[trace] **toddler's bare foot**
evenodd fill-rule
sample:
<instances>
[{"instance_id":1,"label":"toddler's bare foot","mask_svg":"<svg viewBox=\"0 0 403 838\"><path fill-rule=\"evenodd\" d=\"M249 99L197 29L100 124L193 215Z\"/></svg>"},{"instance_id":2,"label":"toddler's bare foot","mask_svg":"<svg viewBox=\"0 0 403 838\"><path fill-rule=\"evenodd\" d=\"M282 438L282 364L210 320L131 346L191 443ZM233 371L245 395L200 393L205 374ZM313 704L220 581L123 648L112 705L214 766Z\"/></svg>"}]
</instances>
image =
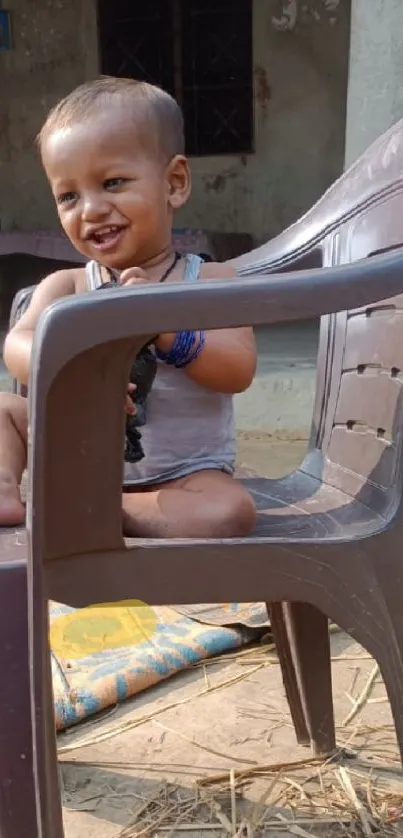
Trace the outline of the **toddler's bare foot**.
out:
<instances>
[{"instance_id":1,"label":"toddler's bare foot","mask_svg":"<svg viewBox=\"0 0 403 838\"><path fill-rule=\"evenodd\" d=\"M19 487L14 477L10 472L0 469L0 526L12 526L24 523L25 519L25 508L21 501Z\"/></svg>"}]
</instances>

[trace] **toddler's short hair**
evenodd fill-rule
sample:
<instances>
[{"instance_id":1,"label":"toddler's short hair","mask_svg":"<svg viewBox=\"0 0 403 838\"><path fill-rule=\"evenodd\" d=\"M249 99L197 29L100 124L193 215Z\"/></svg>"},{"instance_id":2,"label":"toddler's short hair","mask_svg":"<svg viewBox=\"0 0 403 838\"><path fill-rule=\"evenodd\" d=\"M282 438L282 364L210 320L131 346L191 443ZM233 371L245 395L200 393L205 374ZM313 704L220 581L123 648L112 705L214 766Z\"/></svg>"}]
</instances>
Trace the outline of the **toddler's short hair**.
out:
<instances>
[{"instance_id":1,"label":"toddler's short hair","mask_svg":"<svg viewBox=\"0 0 403 838\"><path fill-rule=\"evenodd\" d=\"M151 131L155 134L159 153L169 161L177 154L184 154L185 146L183 117L180 107L170 94L158 87L149 83L131 79L103 76L95 80L82 84L60 101L50 112L38 136L39 149L41 149L46 138L52 131L63 128L86 118L97 110L108 106L108 98L118 100L125 103L128 111L132 110L134 126L137 119L143 127L148 121Z\"/></svg>"}]
</instances>

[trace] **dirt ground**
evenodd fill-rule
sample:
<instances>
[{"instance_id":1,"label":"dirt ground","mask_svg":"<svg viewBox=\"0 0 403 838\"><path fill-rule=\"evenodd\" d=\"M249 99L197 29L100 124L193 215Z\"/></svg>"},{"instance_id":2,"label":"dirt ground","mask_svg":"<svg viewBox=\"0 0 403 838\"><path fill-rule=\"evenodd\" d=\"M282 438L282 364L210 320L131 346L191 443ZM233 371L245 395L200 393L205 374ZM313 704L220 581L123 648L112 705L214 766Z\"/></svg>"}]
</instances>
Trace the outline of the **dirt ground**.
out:
<instances>
[{"instance_id":1,"label":"dirt ground","mask_svg":"<svg viewBox=\"0 0 403 838\"><path fill-rule=\"evenodd\" d=\"M374 661L345 635L335 630L332 634L333 677L339 756L334 762L312 761L310 751L296 745L278 664L271 642L202 664L142 694L98 718L58 737L66 838L169 838L197 838L229 836L243 838L296 836L300 838L380 835L384 838L403 835L403 786L394 730L385 691ZM275 478L293 469L303 459L306 441L273 439L261 434L240 434L239 462Z\"/></svg>"},{"instance_id":2,"label":"dirt ground","mask_svg":"<svg viewBox=\"0 0 403 838\"><path fill-rule=\"evenodd\" d=\"M195 668L134 699L103 717L59 737L60 758L66 838L136 838L152 836L191 838L240 836L295 836L394 836L403 835L403 787L394 732L382 682L371 658L343 634L338 633L332 636L334 694L340 758L333 762L311 760L310 750L296 746L277 661L270 646L261 646Z\"/></svg>"}]
</instances>

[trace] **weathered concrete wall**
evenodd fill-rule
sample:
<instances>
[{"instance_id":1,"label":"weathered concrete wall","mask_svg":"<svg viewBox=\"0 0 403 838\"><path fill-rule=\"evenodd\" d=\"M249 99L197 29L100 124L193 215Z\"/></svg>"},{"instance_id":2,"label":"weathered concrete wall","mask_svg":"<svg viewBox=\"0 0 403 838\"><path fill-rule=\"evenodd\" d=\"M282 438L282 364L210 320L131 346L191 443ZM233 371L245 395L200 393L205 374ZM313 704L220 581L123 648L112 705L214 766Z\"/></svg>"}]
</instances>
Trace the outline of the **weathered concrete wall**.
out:
<instances>
[{"instance_id":1,"label":"weathered concrete wall","mask_svg":"<svg viewBox=\"0 0 403 838\"><path fill-rule=\"evenodd\" d=\"M181 214L180 221L191 226L205 226L226 231L252 232L260 242L275 234L292 222L314 202L341 172L343 167L346 98L348 68L350 0L301 0L297 3L254 0L255 153L251 156L204 158L192 161L195 198ZM298 10L297 20L291 18L290 29L280 29L288 20L280 14L292 6ZM273 26L274 14L278 22Z\"/></svg>"},{"instance_id":2,"label":"weathered concrete wall","mask_svg":"<svg viewBox=\"0 0 403 838\"><path fill-rule=\"evenodd\" d=\"M254 53L256 154L242 157L212 157L192 160L194 189L192 202L178 217L179 224L236 232L252 232L259 241L278 232L307 209L341 171L343 162L349 30L349 0L299 0L299 14L289 30L282 31L282 10L294 4L278 0L254 0ZM58 224L34 146L34 138L49 107L77 84L98 74L98 62L95 0L6 0L13 17L14 51L0 53L0 224L2 230L49 228Z\"/></svg>"},{"instance_id":3,"label":"weathered concrete wall","mask_svg":"<svg viewBox=\"0 0 403 838\"><path fill-rule=\"evenodd\" d=\"M351 39L346 132L346 167L362 154L369 145L395 122L403 117L403 56L402 43L403 21L403 0L352 0L351 25Z\"/></svg>"},{"instance_id":4,"label":"weathered concrete wall","mask_svg":"<svg viewBox=\"0 0 403 838\"><path fill-rule=\"evenodd\" d=\"M37 156L34 139L49 108L72 88L98 72L95 4L89 0L7 0L7 8L11 11L14 49L0 54L0 229L36 229L56 226L55 210Z\"/></svg>"}]
</instances>

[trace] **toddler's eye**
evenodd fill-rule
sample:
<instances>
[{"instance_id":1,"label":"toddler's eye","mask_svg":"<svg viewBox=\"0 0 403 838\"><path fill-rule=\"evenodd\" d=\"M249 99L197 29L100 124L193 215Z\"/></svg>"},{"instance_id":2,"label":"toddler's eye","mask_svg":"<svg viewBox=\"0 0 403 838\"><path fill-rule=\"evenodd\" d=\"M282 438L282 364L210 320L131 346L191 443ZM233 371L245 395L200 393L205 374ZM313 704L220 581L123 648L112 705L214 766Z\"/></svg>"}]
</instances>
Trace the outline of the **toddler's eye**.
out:
<instances>
[{"instance_id":1,"label":"toddler's eye","mask_svg":"<svg viewBox=\"0 0 403 838\"><path fill-rule=\"evenodd\" d=\"M105 189L112 189L117 188L125 184L127 179L123 178L119 177L120 178L110 178L106 180L105 180L103 185Z\"/></svg>"},{"instance_id":2,"label":"toddler's eye","mask_svg":"<svg viewBox=\"0 0 403 838\"><path fill-rule=\"evenodd\" d=\"M73 192L64 192L66 193L62 193L56 197L57 204L61 205L62 204L66 204L71 203L75 201L77 197L77 193Z\"/></svg>"}]
</instances>

